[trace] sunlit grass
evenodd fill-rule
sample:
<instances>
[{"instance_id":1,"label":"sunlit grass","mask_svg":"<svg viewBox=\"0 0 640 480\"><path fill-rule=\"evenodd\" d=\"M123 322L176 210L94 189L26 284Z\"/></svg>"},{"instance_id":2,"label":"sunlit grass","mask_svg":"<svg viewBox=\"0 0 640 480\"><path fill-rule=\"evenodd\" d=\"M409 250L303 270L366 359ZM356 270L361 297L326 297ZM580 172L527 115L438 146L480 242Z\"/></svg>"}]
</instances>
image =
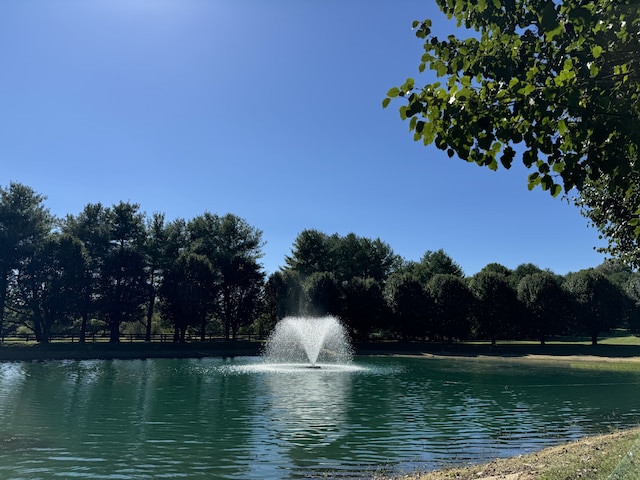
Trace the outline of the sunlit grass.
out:
<instances>
[{"instance_id":1,"label":"sunlit grass","mask_svg":"<svg viewBox=\"0 0 640 480\"><path fill-rule=\"evenodd\" d=\"M626 335L624 336L613 336L602 339L599 343L605 345L627 345L640 346L640 337L633 335Z\"/></svg>"},{"instance_id":2,"label":"sunlit grass","mask_svg":"<svg viewBox=\"0 0 640 480\"><path fill-rule=\"evenodd\" d=\"M466 480L489 479L564 480L640 480L640 428L587 438L564 445L548 448L541 451L506 459L498 459L488 463L464 468L455 468L425 473L419 473L402 477L408 480Z\"/></svg>"}]
</instances>

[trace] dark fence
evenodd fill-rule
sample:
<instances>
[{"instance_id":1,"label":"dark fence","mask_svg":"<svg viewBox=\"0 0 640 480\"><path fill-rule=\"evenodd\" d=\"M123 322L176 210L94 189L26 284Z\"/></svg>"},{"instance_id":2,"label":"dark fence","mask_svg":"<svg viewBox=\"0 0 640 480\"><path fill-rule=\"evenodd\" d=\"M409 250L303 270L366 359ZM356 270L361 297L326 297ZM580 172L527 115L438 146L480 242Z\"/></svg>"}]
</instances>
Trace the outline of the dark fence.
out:
<instances>
[{"instance_id":1,"label":"dark fence","mask_svg":"<svg viewBox=\"0 0 640 480\"><path fill-rule=\"evenodd\" d=\"M16 334L11 334L3 335L0 342L5 343L11 342L15 343L17 342L24 343L37 342L36 338L34 334ZM54 334L49 337L49 342L67 342L74 343L79 342L80 338L79 334ZM85 342L90 343L96 343L109 342L110 338L109 333L87 333L85 336ZM151 335L150 341L156 343L173 343L174 339L173 333L160 333ZM146 338L146 334L120 334L120 342L144 342ZM264 340L264 336L248 334L237 334L236 340L258 341ZM208 342L220 342L226 340L223 336L209 335L204 340ZM197 342L201 341L200 336L188 335L184 341L191 342Z\"/></svg>"}]
</instances>

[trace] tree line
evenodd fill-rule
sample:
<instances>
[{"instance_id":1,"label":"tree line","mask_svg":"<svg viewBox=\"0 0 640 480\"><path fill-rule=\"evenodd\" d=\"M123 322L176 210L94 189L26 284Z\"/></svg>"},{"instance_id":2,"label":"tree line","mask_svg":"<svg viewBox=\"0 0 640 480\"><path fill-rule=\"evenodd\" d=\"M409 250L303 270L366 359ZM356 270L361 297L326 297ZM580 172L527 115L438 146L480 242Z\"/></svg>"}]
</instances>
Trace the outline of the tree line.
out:
<instances>
[{"instance_id":1,"label":"tree line","mask_svg":"<svg viewBox=\"0 0 640 480\"><path fill-rule=\"evenodd\" d=\"M153 333L170 333L178 343L190 336L203 340L214 334L233 341L239 333L267 334L279 319L291 315L335 315L342 320L355 340L391 339L451 342L465 340L535 339L543 343L554 335L588 335L595 345L600 334L616 327L640 331L640 276L630 268L609 260L598 267L561 276L527 263L512 269L492 263L471 277L442 250L426 252L420 261L407 261L396 254L386 242L354 235L331 235L312 229L302 231L293 242L291 253L285 257L285 266L267 277L260 262L264 243L261 230L232 214L218 215L206 212L194 218L167 221L163 213L145 214L137 203L123 202L108 207L99 203L87 204L80 213L57 219L45 206L45 197L20 183L11 183L0 191L0 337L23 332L33 333L39 342L47 343L53 334L75 335L83 342L88 334L107 331L111 342L118 342L122 333L142 333L149 342Z\"/></svg>"}]
</instances>

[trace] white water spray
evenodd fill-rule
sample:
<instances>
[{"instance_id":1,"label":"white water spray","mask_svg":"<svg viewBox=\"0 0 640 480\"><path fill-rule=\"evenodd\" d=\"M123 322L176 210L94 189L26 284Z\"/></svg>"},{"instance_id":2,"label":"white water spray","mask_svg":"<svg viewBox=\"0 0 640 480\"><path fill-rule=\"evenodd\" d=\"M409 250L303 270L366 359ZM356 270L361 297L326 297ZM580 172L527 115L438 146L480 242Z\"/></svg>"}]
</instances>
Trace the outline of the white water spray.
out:
<instances>
[{"instance_id":1,"label":"white water spray","mask_svg":"<svg viewBox=\"0 0 640 480\"><path fill-rule=\"evenodd\" d=\"M319 368L319 364L339 364L350 363L353 355L346 329L335 317L327 316L323 317L286 317L279 322L267 340L264 356L266 362L273 363L300 364L314 368Z\"/></svg>"}]
</instances>

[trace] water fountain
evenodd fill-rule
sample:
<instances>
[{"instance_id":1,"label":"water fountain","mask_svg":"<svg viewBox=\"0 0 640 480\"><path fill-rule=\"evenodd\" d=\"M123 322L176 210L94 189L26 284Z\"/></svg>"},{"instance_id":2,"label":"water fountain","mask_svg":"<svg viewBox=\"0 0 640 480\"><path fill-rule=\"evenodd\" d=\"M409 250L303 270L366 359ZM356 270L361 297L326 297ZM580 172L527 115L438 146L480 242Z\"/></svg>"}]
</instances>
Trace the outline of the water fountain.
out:
<instances>
[{"instance_id":1,"label":"water fountain","mask_svg":"<svg viewBox=\"0 0 640 480\"><path fill-rule=\"evenodd\" d=\"M275 328L268 338L264 354L264 362L271 363L304 366L308 368L321 368L327 365L340 365L350 363L353 354L346 330L339 320L332 316L322 317L287 317L278 322Z\"/></svg>"}]
</instances>

